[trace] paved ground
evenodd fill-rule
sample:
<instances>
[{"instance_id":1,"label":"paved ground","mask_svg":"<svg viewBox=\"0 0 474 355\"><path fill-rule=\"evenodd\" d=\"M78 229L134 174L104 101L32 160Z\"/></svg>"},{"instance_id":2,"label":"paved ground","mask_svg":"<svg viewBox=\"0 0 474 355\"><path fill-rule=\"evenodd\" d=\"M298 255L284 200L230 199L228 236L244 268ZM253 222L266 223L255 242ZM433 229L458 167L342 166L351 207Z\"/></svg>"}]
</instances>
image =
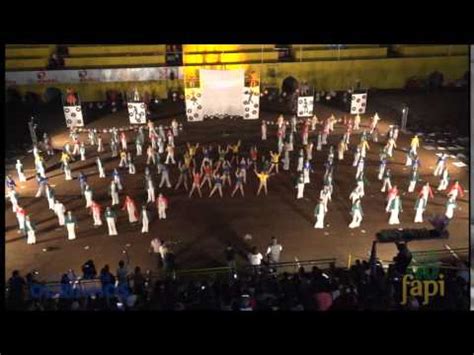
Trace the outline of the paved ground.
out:
<instances>
[{"instance_id":1,"label":"paved ground","mask_svg":"<svg viewBox=\"0 0 474 355\"><path fill-rule=\"evenodd\" d=\"M66 182L55 164L57 157L48 162L48 178L66 207L73 210L79 222L78 240L68 242L64 229L58 228L56 215L49 211L46 198L35 199L36 183L31 179L20 185L20 204L24 205L38 226L36 246L26 245L26 239L17 234L17 222L8 202L6 212L6 277L14 268L26 273L36 267L46 279L56 279L70 267L77 271L86 259L94 259L98 268L108 263L114 269L119 259L124 257L122 251L127 247L132 266L139 265L145 269L155 267L153 258L147 252L150 241L155 235L167 240L181 241L176 247L178 266L183 268L217 266L224 263L223 250L228 241L234 243L242 253L241 263L245 263L243 257L250 246L255 245L263 252L272 235L276 235L284 247L282 261L336 257L339 264L346 265L349 253L355 258L367 256L376 232L388 227L388 215L383 212L385 195L380 192L381 183L376 179L378 156L382 143L370 143L369 160L366 173L370 182L363 203L365 215L361 228L352 231L347 227L351 219L349 195L354 186L355 169L351 166L353 154L346 154L345 160L337 166L333 198L326 219L327 227L323 230L315 230L313 212L317 197L322 186L323 164L327 156L328 145L322 152L315 152L316 171L311 177L311 183L305 190L305 199L297 201L293 181L293 174L284 172L270 178L268 197L256 196L257 182L253 175L245 187L246 197L230 199L229 187L224 188L225 198L214 197L208 198L208 189L204 188L204 197L189 199L183 188L177 191L164 188L160 191L169 197L170 203L167 221L157 221L156 206L152 207L153 219L150 234L142 236L138 226L129 226L126 212L121 212L118 223L119 237L108 237L105 226L98 229L91 228L92 218L84 207L86 203L81 197L78 180ZM181 152L185 142L218 143L234 143L242 138L244 152L254 142L259 142L260 121L224 120L188 124L183 117L177 117L184 125L184 130L176 141ZM456 159L450 159L450 170L453 177L458 178L467 194L458 201L459 209L449 228L451 239L440 241L421 241L411 243L411 250L443 249L446 243L452 248L469 247L468 168L455 168L451 163ZM107 193L109 179L98 179L93 154L89 149L89 161L72 163L74 177L81 170L85 172L97 198L103 206L111 203ZM137 161L138 175L132 176L124 171L125 193L131 195L139 202L144 201L143 174L145 156ZM386 102L375 100L369 104L370 112L363 117L363 126L368 125L368 116L377 109L382 118L381 131L387 131L389 121L397 118L392 107L396 104L391 97L389 109ZM397 148L391 167L395 183L405 191L408 184L408 170L404 168L405 153ZM402 194L405 212L401 215L401 228L430 227L428 221L423 225L413 223L415 194ZM437 187L438 179L432 175L436 158L434 152L421 149L422 168L420 177ZM126 126L128 119L123 111L116 114L103 116L87 126L94 127ZM444 212L445 194L436 193L425 216ZM390 260L396 251L393 244L379 245L379 256L385 260ZM344 113L333 108L320 105L316 107L317 116L324 118L333 113L338 117ZM265 151L276 147L275 128L270 129L271 138L262 146ZM61 147L68 135L63 130L53 137L55 146ZM342 125L336 125L336 132L329 139L330 144L337 144L342 134ZM430 97L424 99L431 120L437 121L436 111L430 108ZM401 135L398 148L406 148L410 137ZM110 172L119 162L115 160L108 160L104 167ZM275 120L276 114L261 113L264 119ZM32 156L25 161L26 170L33 168ZM243 236L248 233L254 237L250 244L244 241ZM172 181L176 182L178 172L172 171ZM445 101L454 111L457 106ZM461 123L465 117L455 115ZM64 124L60 116L57 125ZM27 170L28 176L32 176L33 170ZM400 95L400 103L407 98ZM354 135L352 142L359 142Z\"/></svg>"}]
</instances>

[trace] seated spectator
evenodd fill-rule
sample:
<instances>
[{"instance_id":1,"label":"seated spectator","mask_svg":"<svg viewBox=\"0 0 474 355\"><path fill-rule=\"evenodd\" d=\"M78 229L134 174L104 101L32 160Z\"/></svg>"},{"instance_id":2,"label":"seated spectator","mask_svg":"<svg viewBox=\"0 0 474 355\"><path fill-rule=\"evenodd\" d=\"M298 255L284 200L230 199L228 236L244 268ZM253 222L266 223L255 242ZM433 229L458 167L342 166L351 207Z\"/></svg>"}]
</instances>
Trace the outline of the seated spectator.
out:
<instances>
[{"instance_id":1,"label":"seated spectator","mask_svg":"<svg viewBox=\"0 0 474 355\"><path fill-rule=\"evenodd\" d=\"M24 278L20 276L20 272L17 270L12 271L12 275L8 281L8 289L9 287L8 299L10 306L14 309L21 308L24 302L26 293L25 294L26 288L26 282Z\"/></svg>"},{"instance_id":2,"label":"seated spectator","mask_svg":"<svg viewBox=\"0 0 474 355\"><path fill-rule=\"evenodd\" d=\"M88 260L82 267L83 277L83 279L91 279L96 278L97 274L97 273L94 262L92 260Z\"/></svg>"},{"instance_id":3,"label":"seated spectator","mask_svg":"<svg viewBox=\"0 0 474 355\"><path fill-rule=\"evenodd\" d=\"M105 265L103 269L101 270L100 275L100 279L102 287L102 291L105 296L109 297L113 296L115 283L115 279L114 275L110 272L109 267L109 265Z\"/></svg>"}]
</instances>

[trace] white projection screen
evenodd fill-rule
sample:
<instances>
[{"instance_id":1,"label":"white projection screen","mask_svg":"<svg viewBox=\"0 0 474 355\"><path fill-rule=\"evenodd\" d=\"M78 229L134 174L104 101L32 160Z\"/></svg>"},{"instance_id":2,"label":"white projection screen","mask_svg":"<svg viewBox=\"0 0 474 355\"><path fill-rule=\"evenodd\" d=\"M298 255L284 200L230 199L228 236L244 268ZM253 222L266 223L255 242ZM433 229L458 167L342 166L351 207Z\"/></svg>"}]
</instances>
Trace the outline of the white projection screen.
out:
<instances>
[{"instance_id":1,"label":"white projection screen","mask_svg":"<svg viewBox=\"0 0 474 355\"><path fill-rule=\"evenodd\" d=\"M202 100L203 114L211 116L214 115L221 115L225 114L229 115L244 116L244 108L242 98L242 94L244 87L244 70L210 70L200 69L200 81L202 92Z\"/></svg>"}]
</instances>

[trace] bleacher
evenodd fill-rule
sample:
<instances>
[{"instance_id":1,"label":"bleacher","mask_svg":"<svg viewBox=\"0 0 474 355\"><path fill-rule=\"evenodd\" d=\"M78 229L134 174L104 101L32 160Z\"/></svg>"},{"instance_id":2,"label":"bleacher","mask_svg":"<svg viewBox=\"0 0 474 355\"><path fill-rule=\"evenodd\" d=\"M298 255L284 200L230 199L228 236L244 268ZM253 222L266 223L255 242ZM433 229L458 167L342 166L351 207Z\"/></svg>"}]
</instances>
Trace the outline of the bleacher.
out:
<instances>
[{"instance_id":1,"label":"bleacher","mask_svg":"<svg viewBox=\"0 0 474 355\"><path fill-rule=\"evenodd\" d=\"M399 56L404 57L418 57L441 56L469 55L469 45L393 45L392 48L393 52Z\"/></svg>"},{"instance_id":2,"label":"bleacher","mask_svg":"<svg viewBox=\"0 0 474 355\"><path fill-rule=\"evenodd\" d=\"M307 61L330 60L353 59L364 59L385 58L387 57L388 47L382 47L378 45L343 45L342 48L331 48L327 45L292 45L292 52L293 56L296 61Z\"/></svg>"},{"instance_id":3,"label":"bleacher","mask_svg":"<svg viewBox=\"0 0 474 355\"><path fill-rule=\"evenodd\" d=\"M14 45L6 45L5 52L5 66L6 70L25 70L42 69L46 68L50 56L56 49L56 45L29 45L18 44Z\"/></svg>"}]
</instances>

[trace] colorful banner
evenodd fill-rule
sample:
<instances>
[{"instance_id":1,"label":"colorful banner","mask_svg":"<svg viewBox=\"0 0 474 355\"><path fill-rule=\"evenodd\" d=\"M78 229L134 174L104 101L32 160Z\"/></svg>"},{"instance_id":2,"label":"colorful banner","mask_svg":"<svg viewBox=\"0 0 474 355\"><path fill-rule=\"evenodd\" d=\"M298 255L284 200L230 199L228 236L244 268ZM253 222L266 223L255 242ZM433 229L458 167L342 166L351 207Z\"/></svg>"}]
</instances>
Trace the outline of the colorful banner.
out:
<instances>
[{"instance_id":1,"label":"colorful banner","mask_svg":"<svg viewBox=\"0 0 474 355\"><path fill-rule=\"evenodd\" d=\"M161 80L168 80L172 75L176 79L183 79L183 73L182 67L153 67L149 68L131 68L109 69L96 69L64 70L29 71L19 72L5 72L5 81L7 86L12 85L52 84L57 83L72 83L117 82L152 81Z\"/></svg>"}]
</instances>

